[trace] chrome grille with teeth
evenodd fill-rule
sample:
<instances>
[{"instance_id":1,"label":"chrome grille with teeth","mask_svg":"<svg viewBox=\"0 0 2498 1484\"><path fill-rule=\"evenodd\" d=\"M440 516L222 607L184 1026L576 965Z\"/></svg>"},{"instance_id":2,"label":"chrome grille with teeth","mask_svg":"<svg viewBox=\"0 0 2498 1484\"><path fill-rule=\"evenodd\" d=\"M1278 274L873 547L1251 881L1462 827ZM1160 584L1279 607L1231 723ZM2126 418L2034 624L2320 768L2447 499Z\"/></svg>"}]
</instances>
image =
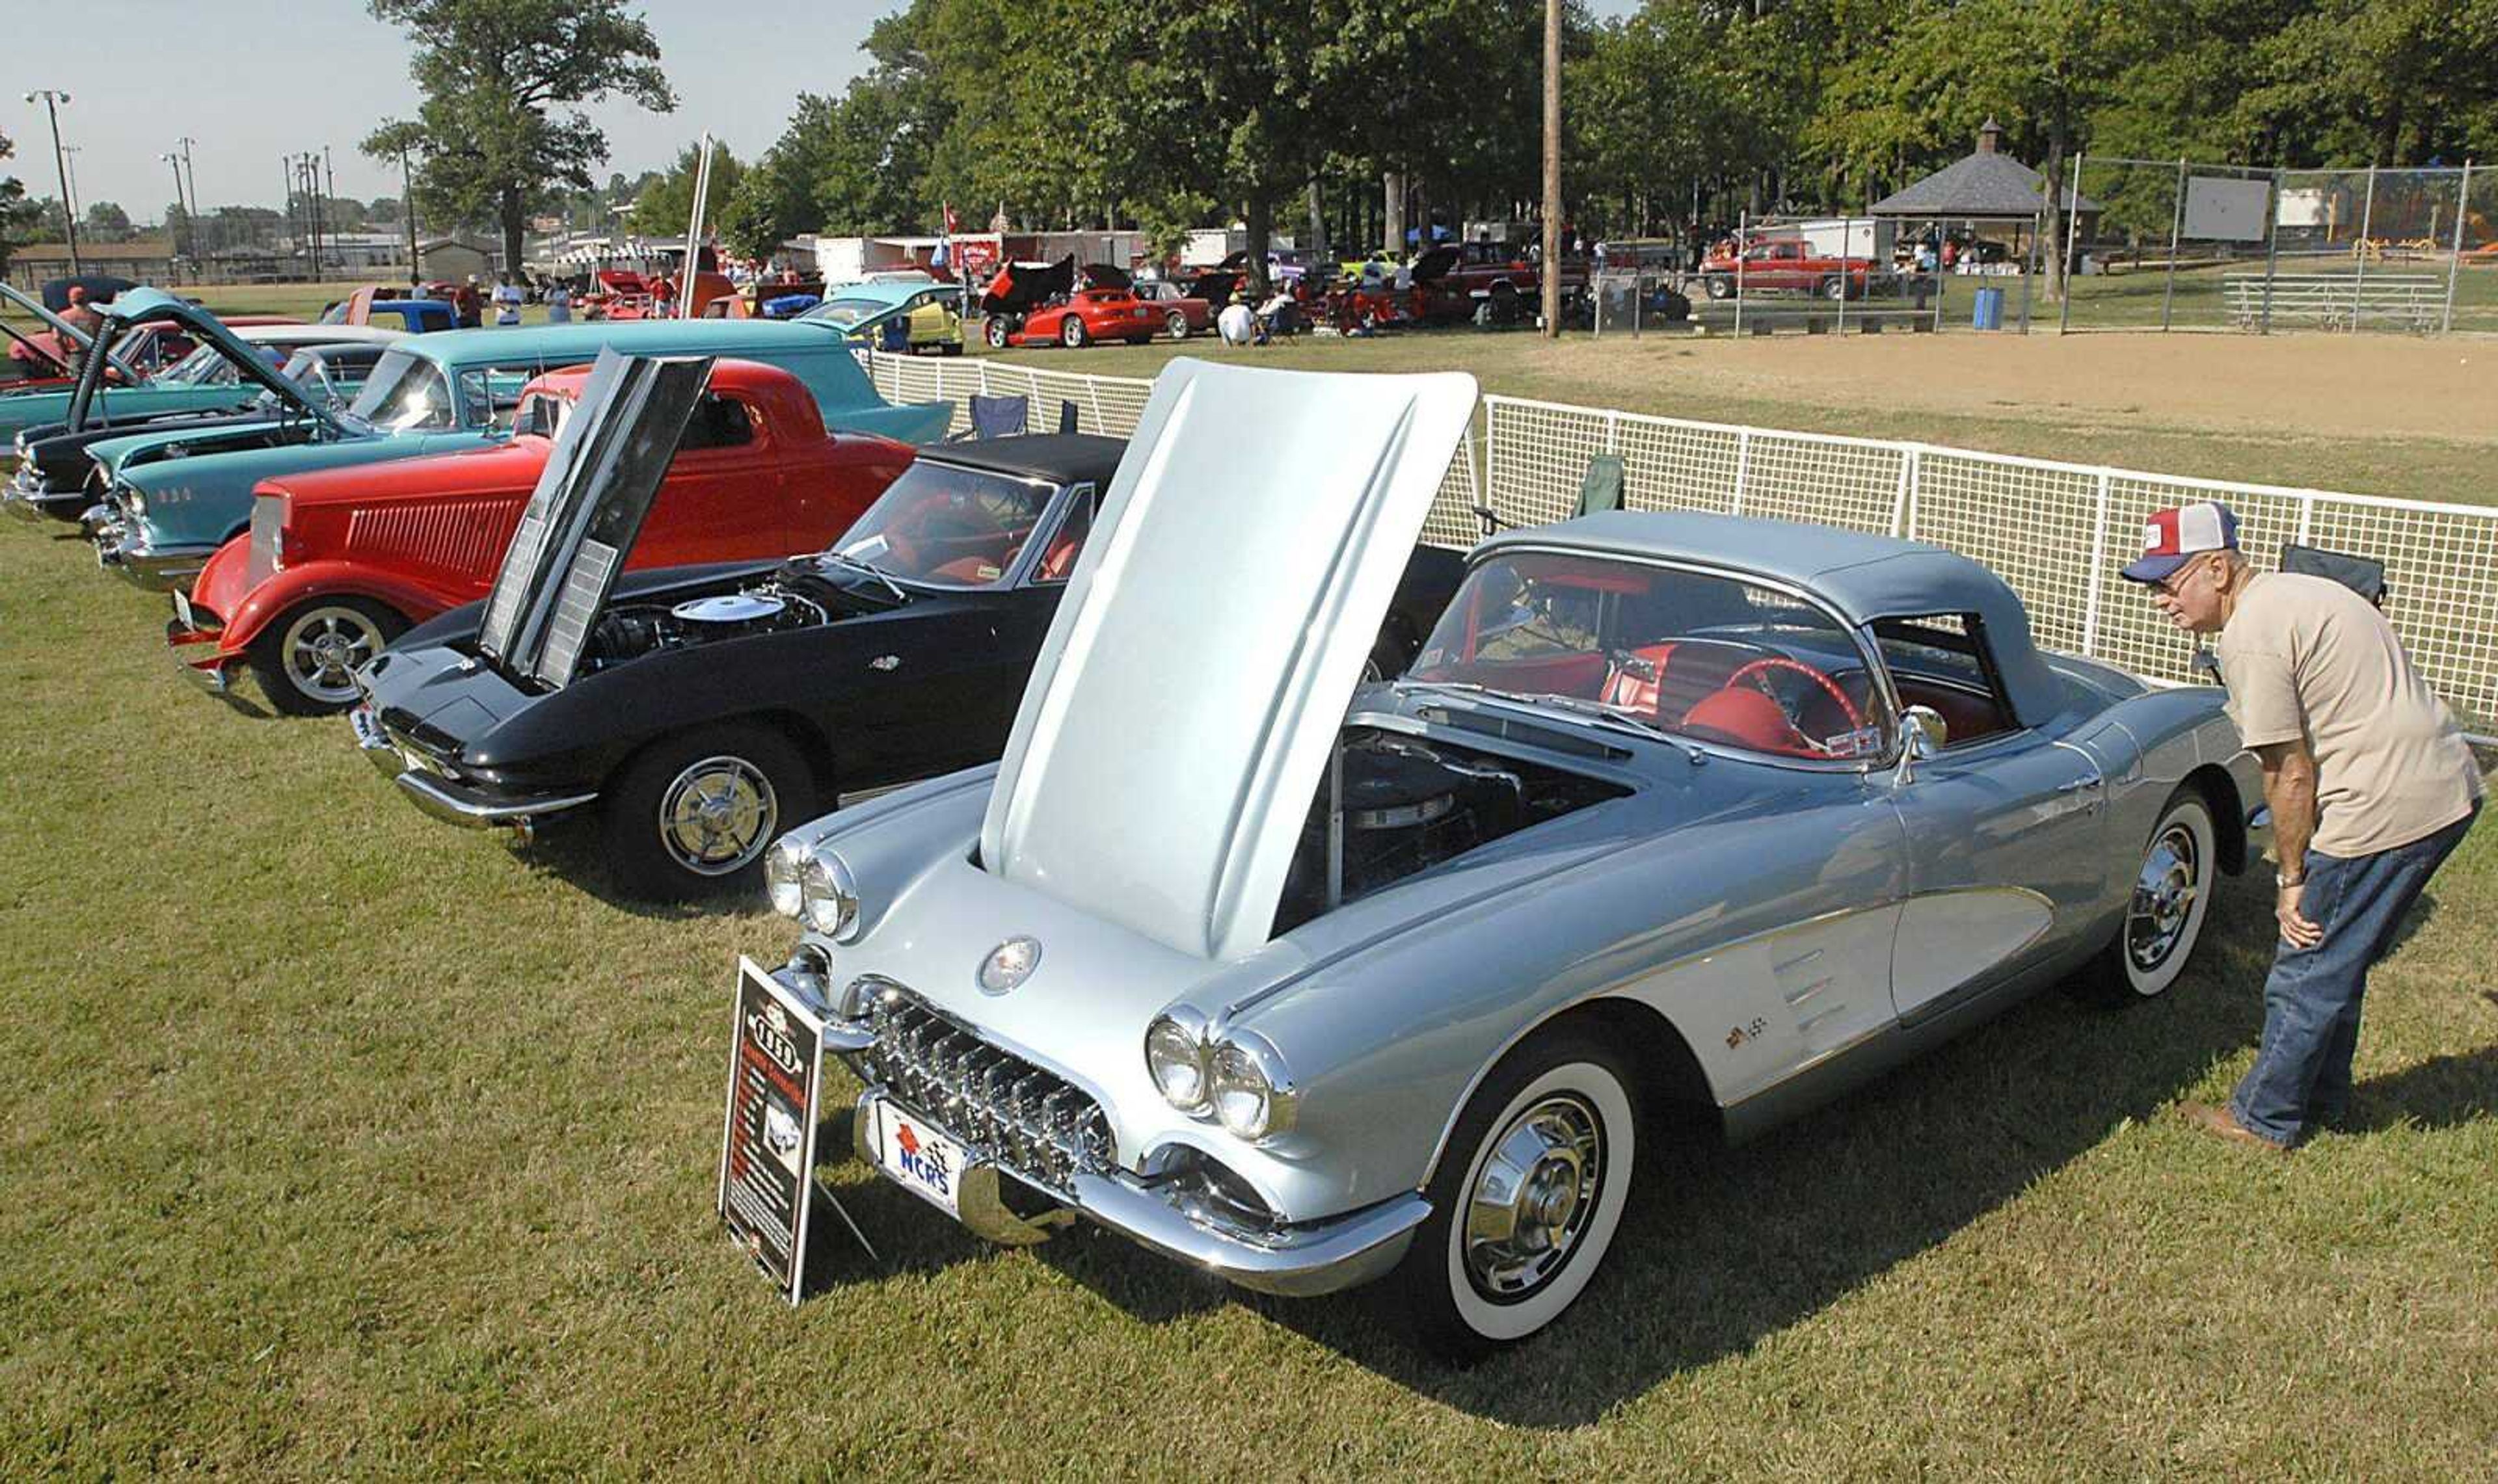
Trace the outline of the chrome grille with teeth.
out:
<instances>
[{"instance_id":1,"label":"chrome grille with teeth","mask_svg":"<svg viewBox=\"0 0 2498 1484\"><path fill-rule=\"evenodd\" d=\"M887 986L871 1002L867 1016L876 1043L859 1057L863 1075L1017 1176L1047 1190L1067 1194L1075 1174L1106 1168L1116 1153L1106 1119L1093 1098L1067 1081L987 1042L973 1029L896 986Z\"/></svg>"}]
</instances>

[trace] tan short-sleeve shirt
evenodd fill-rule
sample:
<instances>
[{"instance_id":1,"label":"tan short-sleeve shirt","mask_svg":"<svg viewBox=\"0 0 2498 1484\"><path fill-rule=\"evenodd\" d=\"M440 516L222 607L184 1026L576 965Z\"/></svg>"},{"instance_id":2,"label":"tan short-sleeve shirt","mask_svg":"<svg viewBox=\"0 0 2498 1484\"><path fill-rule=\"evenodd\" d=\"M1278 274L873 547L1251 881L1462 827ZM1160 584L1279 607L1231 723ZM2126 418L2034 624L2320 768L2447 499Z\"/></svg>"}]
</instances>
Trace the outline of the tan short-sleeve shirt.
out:
<instances>
[{"instance_id":1,"label":"tan short-sleeve shirt","mask_svg":"<svg viewBox=\"0 0 2498 1484\"><path fill-rule=\"evenodd\" d=\"M2304 739L2316 762L2319 821L2310 848L2344 858L2375 853L2420 839L2464 816L2482 792L2478 769L2450 710L2414 670L2385 616L2350 588L2325 578L2274 572L2253 578L2213 647L2228 691L2227 711L2249 748Z\"/></svg>"}]
</instances>

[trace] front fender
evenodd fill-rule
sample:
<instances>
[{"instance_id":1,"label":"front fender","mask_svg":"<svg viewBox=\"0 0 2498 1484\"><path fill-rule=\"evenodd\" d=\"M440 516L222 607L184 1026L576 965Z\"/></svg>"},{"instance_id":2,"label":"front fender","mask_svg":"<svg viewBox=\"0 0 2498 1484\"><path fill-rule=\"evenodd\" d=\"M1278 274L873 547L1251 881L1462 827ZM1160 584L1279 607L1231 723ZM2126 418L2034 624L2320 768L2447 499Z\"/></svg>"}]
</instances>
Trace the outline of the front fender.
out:
<instances>
[{"instance_id":1,"label":"front fender","mask_svg":"<svg viewBox=\"0 0 2498 1484\"><path fill-rule=\"evenodd\" d=\"M240 654L276 618L308 599L351 595L377 601L397 612L411 624L424 622L468 600L466 595L351 560L323 560L279 570L246 593L234 613L222 615L225 621L219 651Z\"/></svg>"},{"instance_id":2,"label":"front fender","mask_svg":"<svg viewBox=\"0 0 2498 1484\"><path fill-rule=\"evenodd\" d=\"M955 404L948 398L928 402L825 412L826 426L833 431L874 434L915 446L941 442L951 423Z\"/></svg>"}]
</instances>

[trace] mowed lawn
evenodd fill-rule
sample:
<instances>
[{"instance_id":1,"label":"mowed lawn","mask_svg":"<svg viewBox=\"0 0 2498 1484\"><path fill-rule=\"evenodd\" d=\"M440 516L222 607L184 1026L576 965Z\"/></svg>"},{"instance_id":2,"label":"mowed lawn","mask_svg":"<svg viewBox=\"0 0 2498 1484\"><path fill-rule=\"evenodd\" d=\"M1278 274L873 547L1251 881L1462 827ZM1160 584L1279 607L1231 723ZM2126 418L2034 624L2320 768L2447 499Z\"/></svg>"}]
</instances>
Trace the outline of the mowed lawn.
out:
<instances>
[{"instance_id":1,"label":"mowed lawn","mask_svg":"<svg viewBox=\"0 0 2498 1484\"><path fill-rule=\"evenodd\" d=\"M1374 1302L1252 1298L1091 1233L1017 1253L985 1248L850 1160L837 1116L823 1177L883 1255L826 1240L817 1293L790 1311L720 1233L713 1212L734 956L778 962L794 933L753 900L660 912L614 900L588 847L558 837L527 849L424 820L358 758L341 721L278 720L215 704L176 681L161 647L165 601L99 577L82 545L15 521L0 525L0 770L12 804L0 828L0 1473L225 1470L250 1476L650 1473L858 1477L1960 1477L2475 1478L2498 1472L2498 1010L2490 999L2498 836L2482 828L2441 876L2373 989L2352 1125L2279 1162L2216 1143L2172 1120L2177 1099L2223 1097L2256 1049L2269 890L2232 882L2195 967L2165 1001L2110 1013L2052 994L1758 1145L1723 1152L1699 1128L1660 1123L1606 1273L1556 1331L1468 1373L1412 1353ZM1554 361L1522 336L1285 349L1273 363L1386 350L1374 363L1466 363L1493 389L1629 406L1607 378L1662 386L1700 416L1797 426L1814 395L1733 357L1686 374L1665 343L1647 362ZM2256 432L2144 418L2155 460L2111 434L2088 446L2152 468L2450 497L2482 443L2335 432L2354 481L2317 479L2290 439L2267 471ZM2076 458L2086 418L1972 406L1946 437L1835 383L1816 426ZM1049 363L1142 372L1162 352L1103 352Z\"/></svg>"}]
</instances>

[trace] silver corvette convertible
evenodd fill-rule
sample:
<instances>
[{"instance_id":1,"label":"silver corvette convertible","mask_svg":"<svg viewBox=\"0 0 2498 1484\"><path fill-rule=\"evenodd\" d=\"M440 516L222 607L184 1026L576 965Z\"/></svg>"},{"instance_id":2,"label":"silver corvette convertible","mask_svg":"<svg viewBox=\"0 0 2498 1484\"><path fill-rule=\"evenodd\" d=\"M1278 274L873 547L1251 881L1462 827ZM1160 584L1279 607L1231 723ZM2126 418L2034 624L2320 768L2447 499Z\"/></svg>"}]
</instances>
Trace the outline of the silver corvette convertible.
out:
<instances>
[{"instance_id":1,"label":"silver corvette convertible","mask_svg":"<svg viewBox=\"0 0 2498 1484\"><path fill-rule=\"evenodd\" d=\"M1690 515L1615 513L1499 535L1474 552L1465 583L1403 677L1362 684L1371 640L1474 402L1469 377L1287 374L1178 361L1159 380L1041 653L1001 764L922 784L794 831L769 860L773 898L805 931L777 979L825 1009L831 1045L865 1084L853 1126L859 1155L987 1238L1029 1243L1080 1216L1253 1289L1306 1296L1391 1277L1425 1338L1460 1355L1521 1339L1551 1323L1595 1277L1642 1173L1640 1110L1678 1100L1713 1109L1730 1138L1753 1135L2063 977L2090 978L2120 998L2162 995L2186 968L2221 870L2237 870L2259 845L2258 779L2208 688L2156 689L2102 665L2036 650L2019 599L1984 568L1938 547L1820 527Z\"/></svg>"}]
</instances>

